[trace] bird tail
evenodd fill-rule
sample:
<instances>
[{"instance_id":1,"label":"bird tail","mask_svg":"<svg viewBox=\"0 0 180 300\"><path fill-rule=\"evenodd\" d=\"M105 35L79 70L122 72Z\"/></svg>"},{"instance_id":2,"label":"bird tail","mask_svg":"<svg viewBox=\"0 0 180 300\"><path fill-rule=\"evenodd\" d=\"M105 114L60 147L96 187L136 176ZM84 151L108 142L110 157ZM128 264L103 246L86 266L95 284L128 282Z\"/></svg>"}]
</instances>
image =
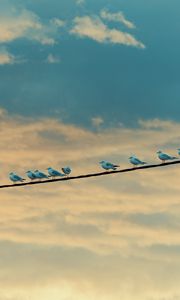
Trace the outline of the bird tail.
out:
<instances>
[{"instance_id":1,"label":"bird tail","mask_svg":"<svg viewBox=\"0 0 180 300\"><path fill-rule=\"evenodd\" d=\"M118 167L120 167L120 165L114 165L113 168L113 170L117 170Z\"/></svg>"},{"instance_id":2,"label":"bird tail","mask_svg":"<svg viewBox=\"0 0 180 300\"><path fill-rule=\"evenodd\" d=\"M147 162L142 162L142 166L143 165L147 164Z\"/></svg>"}]
</instances>

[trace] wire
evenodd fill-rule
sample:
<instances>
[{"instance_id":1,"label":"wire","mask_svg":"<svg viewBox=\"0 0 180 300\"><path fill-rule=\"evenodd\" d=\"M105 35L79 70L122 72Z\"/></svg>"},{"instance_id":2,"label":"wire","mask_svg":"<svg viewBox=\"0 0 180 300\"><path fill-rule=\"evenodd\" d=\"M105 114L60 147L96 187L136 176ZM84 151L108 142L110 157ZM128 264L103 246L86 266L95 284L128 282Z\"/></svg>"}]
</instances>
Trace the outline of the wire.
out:
<instances>
[{"instance_id":1,"label":"wire","mask_svg":"<svg viewBox=\"0 0 180 300\"><path fill-rule=\"evenodd\" d=\"M75 176L59 178L57 179L50 179L42 181L22 182L24 183L12 184L0 185L0 189L7 188L12 188L26 186L31 185L44 184L62 181L76 180L86 178L102 176L120 173L125 173L129 172L138 171L146 169L157 168L169 166L173 165L180 164L180 160L178 160L176 161L171 162L156 164L146 165L139 167L128 168L114 171L110 171L94 173L87 174Z\"/></svg>"}]
</instances>

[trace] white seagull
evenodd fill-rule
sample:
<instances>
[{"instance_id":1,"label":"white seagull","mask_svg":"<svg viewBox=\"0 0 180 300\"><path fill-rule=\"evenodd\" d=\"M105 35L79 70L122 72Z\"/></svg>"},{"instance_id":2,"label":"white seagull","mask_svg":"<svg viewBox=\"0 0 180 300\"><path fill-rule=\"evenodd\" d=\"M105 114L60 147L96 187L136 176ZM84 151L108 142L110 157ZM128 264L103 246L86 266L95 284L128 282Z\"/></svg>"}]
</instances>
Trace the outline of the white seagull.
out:
<instances>
[{"instance_id":1,"label":"white seagull","mask_svg":"<svg viewBox=\"0 0 180 300\"><path fill-rule=\"evenodd\" d=\"M135 156L133 156L129 157L129 159L130 163L134 166L143 165L147 163L143 161L142 161Z\"/></svg>"},{"instance_id":2,"label":"white seagull","mask_svg":"<svg viewBox=\"0 0 180 300\"><path fill-rule=\"evenodd\" d=\"M115 170L119 167L121 166L114 164L107 161L103 161L105 160L99 162L99 163L103 169L108 170Z\"/></svg>"},{"instance_id":3,"label":"white seagull","mask_svg":"<svg viewBox=\"0 0 180 300\"><path fill-rule=\"evenodd\" d=\"M162 152L163 151L158 150L160 151L157 151L158 157L162 162L163 163L164 163L169 160L173 160L178 158L177 157L171 156L167 154Z\"/></svg>"},{"instance_id":4,"label":"white seagull","mask_svg":"<svg viewBox=\"0 0 180 300\"><path fill-rule=\"evenodd\" d=\"M70 167L63 167L62 170L65 175L69 175L72 171Z\"/></svg>"},{"instance_id":5,"label":"white seagull","mask_svg":"<svg viewBox=\"0 0 180 300\"><path fill-rule=\"evenodd\" d=\"M9 175L9 179L14 183L21 182L25 181L26 179L23 178L16 174L17 173L11 172Z\"/></svg>"},{"instance_id":6,"label":"white seagull","mask_svg":"<svg viewBox=\"0 0 180 300\"><path fill-rule=\"evenodd\" d=\"M65 176L65 175L54 169L50 167L48 169L47 167L48 173L51 177L60 177Z\"/></svg>"},{"instance_id":7,"label":"white seagull","mask_svg":"<svg viewBox=\"0 0 180 300\"><path fill-rule=\"evenodd\" d=\"M47 179L50 177L48 176L42 172L38 170L37 169L34 173L37 178L40 179Z\"/></svg>"},{"instance_id":8,"label":"white seagull","mask_svg":"<svg viewBox=\"0 0 180 300\"><path fill-rule=\"evenodd\" d=\"M37 177L34 172L33 172L29 170L29 171L26 172L27 175L29 179L33 180L37 179Z\"/></svg>"}]
</instances>

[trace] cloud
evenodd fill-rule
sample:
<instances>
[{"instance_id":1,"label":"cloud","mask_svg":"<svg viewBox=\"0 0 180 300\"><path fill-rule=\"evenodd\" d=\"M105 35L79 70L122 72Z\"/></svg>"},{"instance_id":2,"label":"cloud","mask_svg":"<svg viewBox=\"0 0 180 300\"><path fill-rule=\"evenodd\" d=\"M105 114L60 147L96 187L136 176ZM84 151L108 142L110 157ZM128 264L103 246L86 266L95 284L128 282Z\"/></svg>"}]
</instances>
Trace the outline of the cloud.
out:
<instances>
[{"instance_id":1,"label":"cloud","mask_svg":"<svg viewBox=\"0 0 180 300\"><path fill-rule=\"evenodd\" d=\"M135 27L135 25L131 22L128 20L126 18L122 12L112 13L111 13L106 10L102 10L100 13L101 18L106 20L111 21L118 22L124 25L128 28L130 29L134 29Z\"/></svg>"},{"instance_id":2,"label":"cloud","mask_svg":"<svg viewBox=\"0 0 180 300\"><path fill-rule=\"evenodd\" d=\"M59 62L61 61L60 58L52 54L49 54L46 61L51 64L61 63Z\"/></svg>"},{"instance_id":3,"label":"cloud","mask_svg":"<svg viewBox=\"0 0 180 300\"><path fill-rule=\"evenodd\" d=\"M78 161L82 155L82 145L83 147L83 156L85 160L91 159L90 163L95 159L99 160L100 156L115 157L124 160L124 153L128 153L128 151L136 152L145 159L152 161L152 153L155 153L157 148L164 148L168 144L169 149L172 145L174 149L178 148L178 141L179 137L178 133L179 129L179 124L171 121L154 120L140 121L138 130L124 127L107 128L98 133L93 132L84 128L79 127L72 124L65 124L61 121L57 119L46 118L38 119L24 118L21 116L14 117L8 114L4 109L0 109L1 125L5 129L0 131L0 137L3 142L1 147L2 147L4 158L11 160L8 162L13 162L14 158L12 154L21 145L22 153L21 160L26 157L27 154L41 163L47 159L49 163L53 161L54 157L50 160L49 156L45 157L41 157L41 151L48 153L50 150L55 151L59 151L59 146L61 145L62 160L59 156L60 161ZM96 117L91 119L97 126L103 121L100 117ZM29 150L34 144L32 154ZM16 143L11 143L12 138Z\"/></svg>"},{"instance_id":4,"label":"cloud","mask_svg":"<svg viewBox=\"0 0 180 300\"><path fill-rule=\"evenodd\" d=\"M50 23L58 27L64 27L65 25L65 21L58 18L53 18L55 19L50 20Z\"/></svg>"},{"instance_id":5,"label":"cloud","mask_svg":"<svg viewBox=\"0 0 180 300\"><path fill-rule=\"evenodd\" d=\"M5 48L0 48L0 65L4 65L11 64L11 65L17 62L15 56L8 52L9 51Z\"/></svg>"},{"instance_id":6,"label":"cloud","mask_svg":"<svg viewBox=\"0 0 180 300\"><path fill-rule=\"evenodd\" d=\"M86 37L94 40L100 43L104 43L121 44L129 46L132 46L140 48L145 48L145 45L141 42L137 40L134 36L128 33L120 31L120 30L113 28L112 29L108 27L102 21L99 17L95 16L84 16L82 17L76 17L74 20L74 26L71 30L70 33L78 36L82 38L82 37Z\"/></svg>"},{"instance_id":7,"label":"cloud","mask_svg":"<svg viewBox=\"0 0 180 300\"><path fill-rule=\"evenodd\" d=\"M180 171L178 165L173 167L142 171L131 174L115 175L92 179L50 184L34 187L16 188L0 191L1 208L0 213L0 252L1 262L0 275L2 284L0 294L3 299L24 299L30 297L34 300L41 299L98 299L105 300L122 298L126 300L173 299L173 295L179 295L180 291L177 287L180 279L179 267L180 263L179 252L180 247L179 224L179 216L180 212L179 197L180 190L179 183ZM99 158L106 158L121 163L121 169L128 164L127 158L131 151L149 162L157 162L155 152L157 148L168 148L168 152L174 152L179 142L180 123L176 122L160 120L141 120L136 128L119 127L104 129L98 132L94 132L71 124L66 124L59 120L48 118L28 118L9 114L5 109L0 109L1 170L0 175L1 184L8 181L7 176L10 171L14 170L23 175L26 170L38 167L43 170L50 165L59 169L65 164L70 164L73 168L73 174L93 172L100 170L98 164Z\"/></svg>"},{"instance_id":8,"label":"cloud","mask_svg":"<svg viewBox=\"0 0 180 300\"><path fill-rule=\"evenodd\" d=\"M75 0L77 5L83 5L85 2L85 0Z\"/></svg>"},{"instance_id":9,"label":"cloud","mask_svg":"<svg viewBox=\"0 0 180 300\"><path fill-rule=\"evenodd\" d=\"M11 6L1 11L0 16L0 43L9 43L17 39L23 38L36 41L44 45L51 45L55 44L57 32L58 28L63 26L63 21L56 19L49 20L49 24L42 23L38 15L31 11L23 8L21 9L12 8Z\"/></svg>"},{"instance_id":10,"label":"cloud","mask_svg":"<svg viewBox=\"0 0 180 300\"><path fill-rule=\"evenodd\" d=\"M99 128L99 126L103 124L104 122L103 118L99 117L93 117L91 120L93 126Z\"/></svg>"},{"instance_id":11,"label":"cloud","mask_svg":"<svg viewBox=\"0 0 180 300\"><path fill-rule=\"evenodd\" d=\"M22 6L16 7L8 2L8 4L4 6L0 13L0 44L5 44L10 43L18 39L26 39L37 42L43 45L47 45L51 46L57 43L60 29L65 26L66 22L65 21L55 17L49 20L44 21L34 12ZM114 14L104 10L101 10L101 18L98 16L83 16L74 18L72 27L68 34L73 34L80 37L88 37L100 43L106 43L119 44L141 48L145 48L144 44L136 39L133 35L119 30L115 28L108 27L102 20L103 19L111 21L117 21L122 23L129 28L134 28L134 24L126 19L124 15L120 12ZM49 63L54 63L55 61L50 53ZM81 5L84 1L77 1L77 4ZM13 56L9 57L9 61L13 62ZM1 59L8 61L7 55L6 58Z\"/></svg>"}]
</instances>

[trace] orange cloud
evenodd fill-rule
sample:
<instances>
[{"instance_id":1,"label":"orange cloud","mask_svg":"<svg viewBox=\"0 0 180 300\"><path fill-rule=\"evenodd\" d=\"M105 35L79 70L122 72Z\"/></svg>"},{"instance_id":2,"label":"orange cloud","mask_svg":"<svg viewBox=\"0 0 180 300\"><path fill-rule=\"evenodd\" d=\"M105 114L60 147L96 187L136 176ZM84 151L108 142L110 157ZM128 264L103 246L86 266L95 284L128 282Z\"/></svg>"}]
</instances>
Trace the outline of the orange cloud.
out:
<instances>
[{"instance_id":1,"label":"orange cloud","mask_svg":"<svg viewBox=\"0 0 180 300\"><path fill-rule=\"evenodd\" d=\"M4 283L4 288L1 293L5 299L23 299L29 294L33 300L40 299L45 294L44 299L83 299L100 299L105 300L121 298L125 299L157 299L167 293L167 299L177 291L174 281L164 274L175 265L179 264L179 248L180 244L179 231L179 194L180 190L179 183L180 169L176 166L158 170L148 170L129 174L108 176L103 178L51 184L35 187L15 188L11 190L0 190L0 256L4 258L1 264L0 276ZM133 152L149 162L156 161L155 150L165 148L173 154L178 146L180 124L158 120L141 121L136 129L123 127L102 130L97 133L71 124L65 124L59 120L43 118L39 119L25 118L21 116L9 115L5 110L0 110L1 175L0 179L2 183L9 181L6 178L9 171L14 170L23 175L26 170L35 168L44 169L51 165L58 168L68 163L73 166L73 173L76 174L99 170L98 162L101 157L118 162L123 166L127 165L127 157ZM176 284L180 278L179 268L172 271ZM164 268L163 279L160 279L161 268ZM39 288L34 287L34 279L38 284ZM65 287L58 290L57 286ZM55 291L53 295L53 285Z\"/></svg>"}]
</instances>

